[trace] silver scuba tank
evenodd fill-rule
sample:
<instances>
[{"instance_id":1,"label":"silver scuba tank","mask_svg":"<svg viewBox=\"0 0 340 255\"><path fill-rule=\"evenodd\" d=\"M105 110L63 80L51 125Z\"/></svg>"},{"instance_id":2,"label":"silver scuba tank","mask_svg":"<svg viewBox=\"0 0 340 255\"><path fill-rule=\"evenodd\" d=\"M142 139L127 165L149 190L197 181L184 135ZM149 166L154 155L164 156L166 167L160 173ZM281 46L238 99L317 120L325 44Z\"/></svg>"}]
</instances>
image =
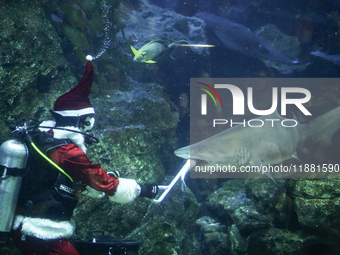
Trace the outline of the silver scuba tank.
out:
<instances>
[{"instance_id":1,"label":"silver scuba tank","mask_svg":"<svg viewBox=\"0 0 340 255\"><path fill-rule=\"evenodd\" d=\"M22 181L22 177L23 171L26 167L27 162L29 153L26 145L14 139L11 139L1 144L0 149L0 219L0 243L6 243L9 239L11 229L13 224L14 216Z\"/></svg>"}]
</instances>

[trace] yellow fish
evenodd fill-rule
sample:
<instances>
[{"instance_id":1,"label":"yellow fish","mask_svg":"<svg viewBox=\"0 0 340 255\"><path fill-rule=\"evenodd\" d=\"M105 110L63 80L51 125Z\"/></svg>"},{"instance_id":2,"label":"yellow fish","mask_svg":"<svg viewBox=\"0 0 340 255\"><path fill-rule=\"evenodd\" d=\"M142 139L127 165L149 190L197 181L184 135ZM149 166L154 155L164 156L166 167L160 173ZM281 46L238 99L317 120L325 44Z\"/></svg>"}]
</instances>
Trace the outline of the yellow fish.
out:
<instances>
[{"instance_id":1,"label":"yellow fish","mask_svg":"<svg viewBox=\"0 0 340 255\"><path fill-rule=\"evenodd\" d=\"M162 53L166 52L170 46L166 41L162 40L158 39L160 40L154 40L144 45L138 50L137 50L132 46L130 46L132 51L134 54L134 58L133 60L137 62L152 63L157 63L157 61L156 60L160 58L163 54Z\"/></svg>"}]
</instances>

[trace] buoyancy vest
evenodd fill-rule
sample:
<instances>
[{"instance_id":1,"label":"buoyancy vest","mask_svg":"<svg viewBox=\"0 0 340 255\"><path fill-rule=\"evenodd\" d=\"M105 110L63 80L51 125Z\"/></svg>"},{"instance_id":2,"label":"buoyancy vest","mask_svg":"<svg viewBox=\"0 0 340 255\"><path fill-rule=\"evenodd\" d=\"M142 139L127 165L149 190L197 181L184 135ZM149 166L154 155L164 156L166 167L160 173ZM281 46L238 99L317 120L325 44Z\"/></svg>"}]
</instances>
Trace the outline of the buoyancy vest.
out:
<instances>
[{"instance_id":1,"label":"buoyancy vest","mask_svg":"<svg viewBox=\"0 0 340 255\"><path fill-rule=\"evenodd\" d=\"M24 177L19 197L17 209L16 213L24 216L38 218L45 218L58 221L70 220L74 209L78 201L77 196L77 192L80 188L79 183L72 182L68 177L56 170L56 168L35 152L31 150L27 173ZM68 144L71 141L64 139L54 139L52 134L51 134L37 130L34 132L30 133L32 139L39 149L48 156L52 154L54 150L61 146Z\"/></svg>"}]
</instances>

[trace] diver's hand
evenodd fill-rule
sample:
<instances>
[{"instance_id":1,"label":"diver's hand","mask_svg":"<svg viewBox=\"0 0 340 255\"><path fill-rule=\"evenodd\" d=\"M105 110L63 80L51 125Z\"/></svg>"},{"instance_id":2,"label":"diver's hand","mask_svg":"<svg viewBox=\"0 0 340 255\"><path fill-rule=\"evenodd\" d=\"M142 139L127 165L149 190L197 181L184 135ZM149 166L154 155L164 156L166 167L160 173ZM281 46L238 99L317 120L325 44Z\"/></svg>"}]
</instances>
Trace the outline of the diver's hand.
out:
<instances>
[{"instance_id":1,"label":"diver's hand","mask_svg":"<svg viewBox=\"0 0 340 255\"><path fill-rule=\"evenodd\" d=\"M151 199L155 198L158 193L159 189L159 187L157 185L153 184L147 184L143 185L140 185L141 189L140 197L145 197Z\"/></svg>"}]
</instances>

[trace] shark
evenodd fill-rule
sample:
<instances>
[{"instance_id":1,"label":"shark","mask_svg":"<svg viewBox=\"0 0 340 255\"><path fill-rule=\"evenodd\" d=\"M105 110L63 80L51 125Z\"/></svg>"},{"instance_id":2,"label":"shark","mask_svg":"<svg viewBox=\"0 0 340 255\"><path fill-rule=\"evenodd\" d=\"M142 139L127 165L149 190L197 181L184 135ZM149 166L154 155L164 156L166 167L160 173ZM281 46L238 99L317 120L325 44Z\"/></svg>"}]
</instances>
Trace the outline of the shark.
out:
<instances>
[{"instance_id":1,"label":"shark","mask_svg":"<svg viewBox=\"0 0 340 255\"><path fill-rule=\"evenodd\" d=\"M313 52L311 52L311 54L321 58L325 60L329 61L337 65L340 65L340 54L333 55L329 55L323 52L317 51Z\"/></svg>"},{"instance_id":2,"label":"shark","mask_svg":"<svg viewBox=\"0 0 340 255\"><path fill-rule=\"evenodd\" d=\"M223 44L227 48L241 53L247 55L261 59L265 59L270 60L281 63L288 64L297 64L298 62L287 57L281 54L276 50L255 34L248 28L243 25L224 18L203 12L198 12L195 16L200 19L204 21L207 29L212 31Z\"/></svg>"},{"instance_id":3,"label":"shark","mask_svg":"<svg viewBox=\"0 0 340 255\"><path fill-rule=\"evenodd\" d=\"M202 160L208 163L229 164L238 168L242 166L256 166L272 164L277 164L291 158L297 158L297 150L302 149L304 144L307 139L312 139L317 142L326 146L330 145L332 136L340 127L340 106L318 117L306 124L301 124L294 118L297 124L293 127L286 127L279 125L272 127L272 125L264 125L261 127L254 127L239 125L229 128L215 135L194 144L178 149L174 152L177 156L185 159L198 160ZM265 121L265 119L276 119L278 124L288 118L281 117L276 110L273 114L256 118ZM185 175L191 170L189 169L182 173L181 179L184 184Z\"/></svg>"}]
</instances>

